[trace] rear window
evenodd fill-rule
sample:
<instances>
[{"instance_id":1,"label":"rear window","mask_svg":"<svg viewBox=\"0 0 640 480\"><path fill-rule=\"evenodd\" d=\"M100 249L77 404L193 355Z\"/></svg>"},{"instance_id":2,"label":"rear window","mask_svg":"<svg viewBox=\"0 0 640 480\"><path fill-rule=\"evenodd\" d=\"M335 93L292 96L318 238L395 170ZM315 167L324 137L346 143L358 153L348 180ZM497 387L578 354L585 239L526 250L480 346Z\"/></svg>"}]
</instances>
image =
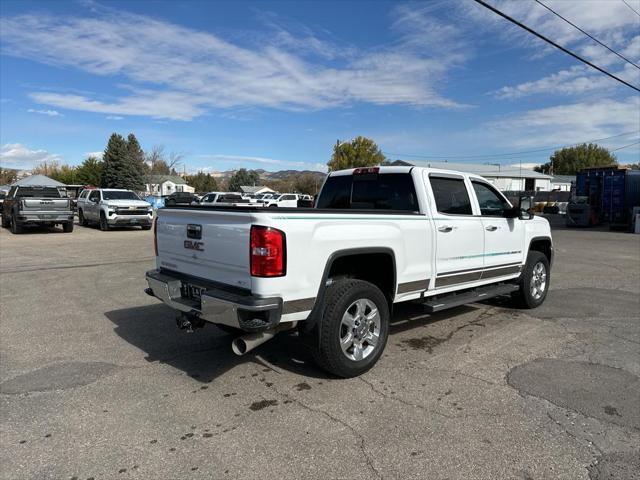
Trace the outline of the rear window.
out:
<instances>
[{"instance_id":1,"label":"rear window","mask_svg":"<svg viewBox=\"0 0 640 480\"><path fill-rule=\"evenodd\" d=\"M436 177L430 176L430 182L435 199L437 211L441 213L453 215L472 215L472 207L467 189L463 179L450 178L444 177Z\"/></svg>"},{"instance_id":2,"label":"rear window","mask_svg":"<svg viewBox=\"0 0 640 480\"><path fill-rule=\"evenodd\" d=\"M410 174L404 173L390 173L386 174L376 174L329 176L325 183L317 203L317 208L340 209L363 209L409 211L419 211L418 203L413 180Z\"/></svg>"},{"instance_id":3,"label":"rear window","mask_svg":"<svg viewBox=\"0 0 640 480\"><path fill-rule=\"evenodd\" d=\"M139 198L134 192L128 191L103 191L102 194L104 200L139 200Z\"/></svg>"},{"instance_id":4,"label":"rear window","mask_svg":"<svg viewBox=\"0 0 640 480\"><path fill-rule=\"evenodd\" d=\"M56 198L60 198L64 196L61 193L57 188L53 187L18 187L16 194L16 196L21 197L33 197Z\"/></svg>"}]
</instances>

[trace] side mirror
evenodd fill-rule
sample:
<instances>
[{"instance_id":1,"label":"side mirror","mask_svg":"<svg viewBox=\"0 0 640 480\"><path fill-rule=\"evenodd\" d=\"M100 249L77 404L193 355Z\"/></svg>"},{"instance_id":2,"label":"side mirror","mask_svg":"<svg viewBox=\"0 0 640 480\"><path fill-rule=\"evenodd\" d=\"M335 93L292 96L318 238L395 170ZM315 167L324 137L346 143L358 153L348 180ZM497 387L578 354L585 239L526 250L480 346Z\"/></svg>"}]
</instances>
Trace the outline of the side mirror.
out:
<instances>
[{"instance_id":1,"label":"side mirror","mask_svg":"<svg viewBox=\"0 0 640 480\"><path fill-rule=\"evenodd\" d=\"M522 220L529 220L534 217L533 210L533 197L529 196L519 197L518 218Z\"/></svg>"}]
</instances>

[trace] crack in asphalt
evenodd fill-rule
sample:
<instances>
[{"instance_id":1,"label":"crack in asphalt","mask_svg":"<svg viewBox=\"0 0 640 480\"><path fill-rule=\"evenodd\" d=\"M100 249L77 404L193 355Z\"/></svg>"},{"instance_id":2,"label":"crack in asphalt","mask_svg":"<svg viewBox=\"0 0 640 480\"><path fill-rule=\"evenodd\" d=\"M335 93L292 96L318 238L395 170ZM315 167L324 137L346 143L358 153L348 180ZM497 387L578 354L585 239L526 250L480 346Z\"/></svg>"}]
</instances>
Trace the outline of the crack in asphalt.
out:
<instances>
[{"instance_id":1,"label":"crack in asphalt","mask_svg":"<svg viewBox=\"0 0 640 480\"><path fill-rule=\"evenodd\" d=\"M304 403L298 399L278 390L274 385L266 386L282 397L288 399L306 410L324 415L332 421L337 423L347 428L359 441L359 447L369 468L378 479L383 480L384 478L382 475L374 465L371 457L366 449L366 438L347 422L335 416L330 413L319 408L312 407Z\"/></svg>"},{"instance_id":2,"label":"crack in asphalt","mask_svg":"<svg viewBox=\"0 0 640 480\"><path fill-rule=\"evenodd\" d=\"M585 443L589 446L594 448L598 454L603 455L604 451L593 441L582 438L575 434L571 432L560 422L553 418L549 412L545 412L547 416L552 423L557 426L562 430L570 437L577 441L579 443Z\"/></svg>"}]
</instances>

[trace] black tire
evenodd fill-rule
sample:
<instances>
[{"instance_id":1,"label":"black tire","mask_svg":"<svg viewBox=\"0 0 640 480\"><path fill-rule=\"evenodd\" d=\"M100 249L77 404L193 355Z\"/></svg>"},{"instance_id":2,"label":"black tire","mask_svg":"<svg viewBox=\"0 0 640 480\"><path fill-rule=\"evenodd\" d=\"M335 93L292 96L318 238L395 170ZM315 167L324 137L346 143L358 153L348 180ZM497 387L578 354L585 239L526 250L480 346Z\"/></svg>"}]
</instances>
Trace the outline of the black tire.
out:
<instances>
[{"instance_id":1,"label":"black tire","mask_svg":"<svg viewBox=\"0 0 640 480\"><path fill-rule=\"evenodd\" d=\"M83 212L81 209L78 211L79 223L80 225L84 227L85 227L89 224L84 216Z\"/></svg>"},{"instance_id":2,"label":"black tire","mask_svg":"<svg viewBox=\"0 0 640 480\"><path fill-rule=\"evenodd\" d=\"M6 215L2 214L2 217L1 224L3 228L9 228L10 226L10 222Z\"/></svg>"},{"instance_id":3,"label":"black tire","mask_svg":"<svg viewBox=\"0 0 640 480\"><path fill-rule=\"evenodd\" d=\"M538 308L544 301L548 292L551 278L549 262L546 256L542 253L538 251L530 251L527 256L527 260L519 281L519 290L512 293L512 298L517 306L528 309ZM544 286L534 284L534 270L540 269L539 265L541 265L544 273ZM538 273L538 281L540 281L540 277Z\"/></svg>"},{"instance_id":4,"label":"black tire","mask_svg":"<svg viewBox=\"0 0 640 480\"><path fill-rule=\"evenodd\" d=\"M165 206L171 207L169 206L174 206L176 205L176 201L174 199L170 199L165 202Z\"/></svg>"},{"instance_id":5,"label":"black tire","mask_svg":"<svg viewBox=\"0 0 640 480\"><path fill-rule=\"evenodd\" d=\"M143 230L149 230L153 227L150 225L142 225L141 228Z\"/></svg>"},{"instance_id":6,"label":"black tire","mask_svg":"<svg viewBox=\"0 0 640 480\"><path fill-rule=\"evenodd\" d=\"M276 204L273 204L269 205L269 208L278 208L278 205Z\"/></svg>"},{"instance_id":7,"label":"black tire","mask_svg":"<svg viewBox=\"0 0 640 480\"><path fill-rule=\"evenodd\" d=\"M11 232L14 234L19 234L23 233L23 226L21 225L17 222L15 212L12 216L10 226Z\"/></svg>"},{"instance_id":8,"label":"black tire","mask_svg":"<svg viewBox=\"0 0 640 480\"><path fill-rule=\"evenodd\" d=\"M385 347L388 336L389 326L389 312L387 300L381 291L374 285L365 281L350 279L343 279L335 282L328 287L325 294L323 312L316 330L318 336L316 346L312 350L314 359L320 367L337 376L345 378L349 378L361 375L373 367L380 357ZM342 322L343 316L353 308L357 309L356 302L362 299L372 303L377 308L379 317L378 339L372 350L360 360L349 358L340 345L341 336L349 334L349 329ZM363 332L368 332L368 328L364 328Z\"/></svg>"},{"instance_id":9,"label":"black tire","mask_svg":"<svg viewBox=\"0 0 640 480\"><path fill-rule=\"evenodd\" d=\"M73 232L74 228L74 222L72 221L63 224L63 232L65 233L69 233Z\"/></svg>"},{"instance_id":10,"label":"black tire","mask_svg":"<svg viewBox=\"0 0 640 480\"><path fill-rule=\"evenodd\" d=\"M110 228L107 221L106 216L103 211L100 214L100 219L99 224L100 230L104 231L108 231Z\"/></svg>"}]
</instances>

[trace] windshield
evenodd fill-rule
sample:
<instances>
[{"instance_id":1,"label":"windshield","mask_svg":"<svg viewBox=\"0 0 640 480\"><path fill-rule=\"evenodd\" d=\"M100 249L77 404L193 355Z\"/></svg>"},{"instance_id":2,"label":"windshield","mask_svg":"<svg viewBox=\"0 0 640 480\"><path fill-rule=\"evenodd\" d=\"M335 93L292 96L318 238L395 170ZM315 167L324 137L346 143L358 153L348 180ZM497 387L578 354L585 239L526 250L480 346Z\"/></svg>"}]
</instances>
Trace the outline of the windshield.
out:
<instances>
[{"instance_id":1,"label":"windshield","mask_svg":"<svg viewBox=\"0 0 640 480\"><path fill-rule=\"evenodd\" d=\"M134 192L130 191L103 191L102 194L104 200L141 200Z\"/></svg>"}]
</instances>

